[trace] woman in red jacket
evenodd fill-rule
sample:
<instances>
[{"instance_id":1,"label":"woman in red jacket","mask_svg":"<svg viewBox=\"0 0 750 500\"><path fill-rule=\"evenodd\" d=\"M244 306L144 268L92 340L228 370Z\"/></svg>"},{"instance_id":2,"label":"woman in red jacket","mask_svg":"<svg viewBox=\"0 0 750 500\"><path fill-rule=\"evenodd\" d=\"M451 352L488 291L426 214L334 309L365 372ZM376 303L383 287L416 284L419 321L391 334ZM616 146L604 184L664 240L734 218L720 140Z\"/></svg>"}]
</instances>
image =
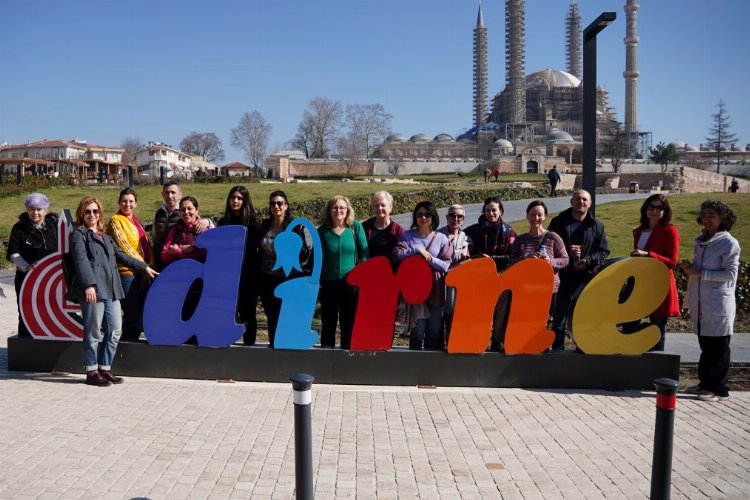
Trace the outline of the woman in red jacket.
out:
<instances>
[{"instance_id":1,"label":"woman in red jacket","mask_svg":"<svg viewBox=\"0 0 750 500\"><path fill-rule=\"evenodd\" d=\"M667 198L661 194L653 194L646 199L641 208L640 226L636 227L633 232L634 238L634 250L630 255L634 257L649 257L657 259L664 263L669 271L670 281L669 292L662 304L650 316L650 323L659 326L661 333L660 341L650 350L655 351L663 351L665 343L665 330L668 317L679 316L680 312L676 284L673 271L678 262L680 239L677 228L670 223L672 212Z\"/></svg>"}]
</instances>

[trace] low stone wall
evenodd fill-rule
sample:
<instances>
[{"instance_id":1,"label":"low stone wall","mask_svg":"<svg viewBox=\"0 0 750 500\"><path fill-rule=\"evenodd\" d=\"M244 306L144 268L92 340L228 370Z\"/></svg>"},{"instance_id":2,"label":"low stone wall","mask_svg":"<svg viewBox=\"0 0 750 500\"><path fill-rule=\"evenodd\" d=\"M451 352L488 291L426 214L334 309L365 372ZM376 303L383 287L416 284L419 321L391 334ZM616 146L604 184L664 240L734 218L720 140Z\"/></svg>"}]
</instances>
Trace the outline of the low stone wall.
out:
<instances>
[{"instance_id":1,"label":"low stone wall","mask_svg":"<svg viewBox=\"0 0 750 500\"><path fill-rule=\"evenodd\" d=\"M640 191L655 191L659 189L672 192L701 193L720 192L727 192L732 181L732 177L687 167L676 167L669 170L665 173L649 171L643 172L636 172L629 170L623 173L597 173L597 186L613 189L629 189L632 182L637 182ZM739 192L750 192L750 181L738 178Z\"/></svg>"},{"instance_id":2,"label":"low stone wall","mask_svg":"<svg viewBox=\"0 0 750 500\"><path fill-rule=\"evenodd\" d=\"M421 160L413 161L409 160L391 161L375 160L373 163L373 171L372 175L409 175L422 174L445 173L479 173L479 161L475 160L457 160L427 161ZM397 173L393 171L397 169Z\"/></svg>"}]
</instances>

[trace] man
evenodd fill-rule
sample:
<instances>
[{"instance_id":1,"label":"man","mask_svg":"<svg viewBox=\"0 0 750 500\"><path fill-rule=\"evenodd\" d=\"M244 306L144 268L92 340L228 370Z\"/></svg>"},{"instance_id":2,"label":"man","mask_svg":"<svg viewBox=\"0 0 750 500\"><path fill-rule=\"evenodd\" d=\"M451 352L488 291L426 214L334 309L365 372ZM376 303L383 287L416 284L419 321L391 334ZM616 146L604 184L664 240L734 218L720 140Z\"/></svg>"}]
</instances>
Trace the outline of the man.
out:
<instances>
[{"instance_id":1,"label":"man","mask_svg":"<svg viewBox=\"0 0 750 500\"><path fill-rule=\"evenodd\" d=\"M547 176L549 180L550 184L550 197L557 197L556 188L558 184L561 179L559 172L557 170L556 165L553 165L552 169L548 172Z\"/></svg>"},{"instance_id":2,"label":"man","mask_svg":"<svg viewBox=\"0 0 750 500\"><path fill-rule=\"evenodd\" d=\"M555 332L555 339L551 350L563 350L565 337L567 332L567 317L571 299L580 285L588 281L596 268L604 262L609 255L608 244L603 224L588 213L591 203L591 196L586 190L576 190L571 199L571 207L552 219L548 230L555 232L562 238L570 258L568 266L559 271L560 283L553 315L552 327Z\"/></svg>"},{"instance_id":3,"label":"man","mask_svg":"<svg viewBox=\"0 0 750 500\"><path fill-rule=\"evenodd\" d=\"M160 257L161 251L169 231L180 219L179 207L179 203L183 196L179 183L175 180L169 180L163 185L162 196L164 202L160 208L156 211L153 222L152 237L153 252L155 267L160 272L165 266ZM211 220L203 218L198 221L197 225L199 233L203 228L212 226Z\"/></svg>"}]
</instances>

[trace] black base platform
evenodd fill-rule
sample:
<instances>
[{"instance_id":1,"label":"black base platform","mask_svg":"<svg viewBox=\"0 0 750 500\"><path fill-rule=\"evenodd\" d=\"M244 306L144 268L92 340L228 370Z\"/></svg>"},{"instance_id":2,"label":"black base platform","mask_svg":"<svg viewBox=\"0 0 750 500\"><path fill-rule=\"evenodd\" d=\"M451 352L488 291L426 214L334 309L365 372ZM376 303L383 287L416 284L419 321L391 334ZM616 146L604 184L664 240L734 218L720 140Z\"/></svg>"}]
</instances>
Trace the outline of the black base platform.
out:
<instances>
[{"instance_id":1,"label":"black base platform","mask_svg":"<svg viewBox=\"0 0 750 500\"><path fill-rule=\"evenodd\" d=\"M650 353L635 356L615 355L588 355L571 352L509 356L498 353L485 353L480 355L450 354L443 352L416 352L400 348L387 352L355 352L338 349L315 348L307 351L277 350L262 346L236 346L218 349L187 345L175 346L153 346L146 343L120 343L112 371L120 375L163 378L214 379L266 382L287 382L294 373L307 373L313 375L318 383L413 386L420 385L471 387L491 387L593 389L653 389L653 379L665 377L679 380L680 356L672 354ZM83 373L81 342L37 340L13 336L8 339L8 364L11 371Z\"/></svg>"}]
</instances>

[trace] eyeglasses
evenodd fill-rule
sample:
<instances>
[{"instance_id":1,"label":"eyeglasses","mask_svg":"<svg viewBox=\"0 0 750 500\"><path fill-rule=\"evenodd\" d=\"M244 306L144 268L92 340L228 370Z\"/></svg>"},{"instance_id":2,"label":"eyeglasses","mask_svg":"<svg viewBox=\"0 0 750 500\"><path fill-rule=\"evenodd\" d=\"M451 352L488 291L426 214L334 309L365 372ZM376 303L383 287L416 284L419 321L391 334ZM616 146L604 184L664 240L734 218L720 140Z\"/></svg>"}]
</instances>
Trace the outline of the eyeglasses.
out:
<instances>
[{"instance_id":1,"label":"eyeglasses","mask_svg":"<svg viewBox=\"0 0 750 500\"><path fill-rule=\"evenodd\" d=\"M648 210L657 211L664 211L665 209L665 207L664 206L648 204L647 207Z\"/></svg>"},{"instance_id":2,"label":"eyeglasses","mask_svg":"<svg viewBox=\"0 0 750 500\"><path fill-rule=\"evenodd\" d=\"M446 217L454 219L462 220L464 219L464 215L452 213L450 213L446 215L448 216Z\"/></svg>"},{"instance_id":3,"label":"eyeglasses","mask_svg":"<svg viewBox=\"0 0 750 500\"><path fill-rule=\"evenodd\" d=\"M283 201L270 201L269 204L269 206L274 207L280 207L284 206L285 202Z\"/></svg>"},{"instance_id":4,"label":"eyeglasses","mask_svg":"<svg viewBox=\"0 0 750 500\"><path fill-rule=\"evenodd\" d=\"M98 210L100 209L85 209L84 211L85 215L98 215L100 211Z\"/></svg>"},{"instance_id":5,"label":"eyeglasses","mask_svg":"<svg viewBox=\"0 0 750 500\"><path fill-rule=\"evenodd\" d=\"M432 214L431 214L427 212L418 212L414 215L416 215L416 218L432 218Z\"/></svg>"}]
</instances>

